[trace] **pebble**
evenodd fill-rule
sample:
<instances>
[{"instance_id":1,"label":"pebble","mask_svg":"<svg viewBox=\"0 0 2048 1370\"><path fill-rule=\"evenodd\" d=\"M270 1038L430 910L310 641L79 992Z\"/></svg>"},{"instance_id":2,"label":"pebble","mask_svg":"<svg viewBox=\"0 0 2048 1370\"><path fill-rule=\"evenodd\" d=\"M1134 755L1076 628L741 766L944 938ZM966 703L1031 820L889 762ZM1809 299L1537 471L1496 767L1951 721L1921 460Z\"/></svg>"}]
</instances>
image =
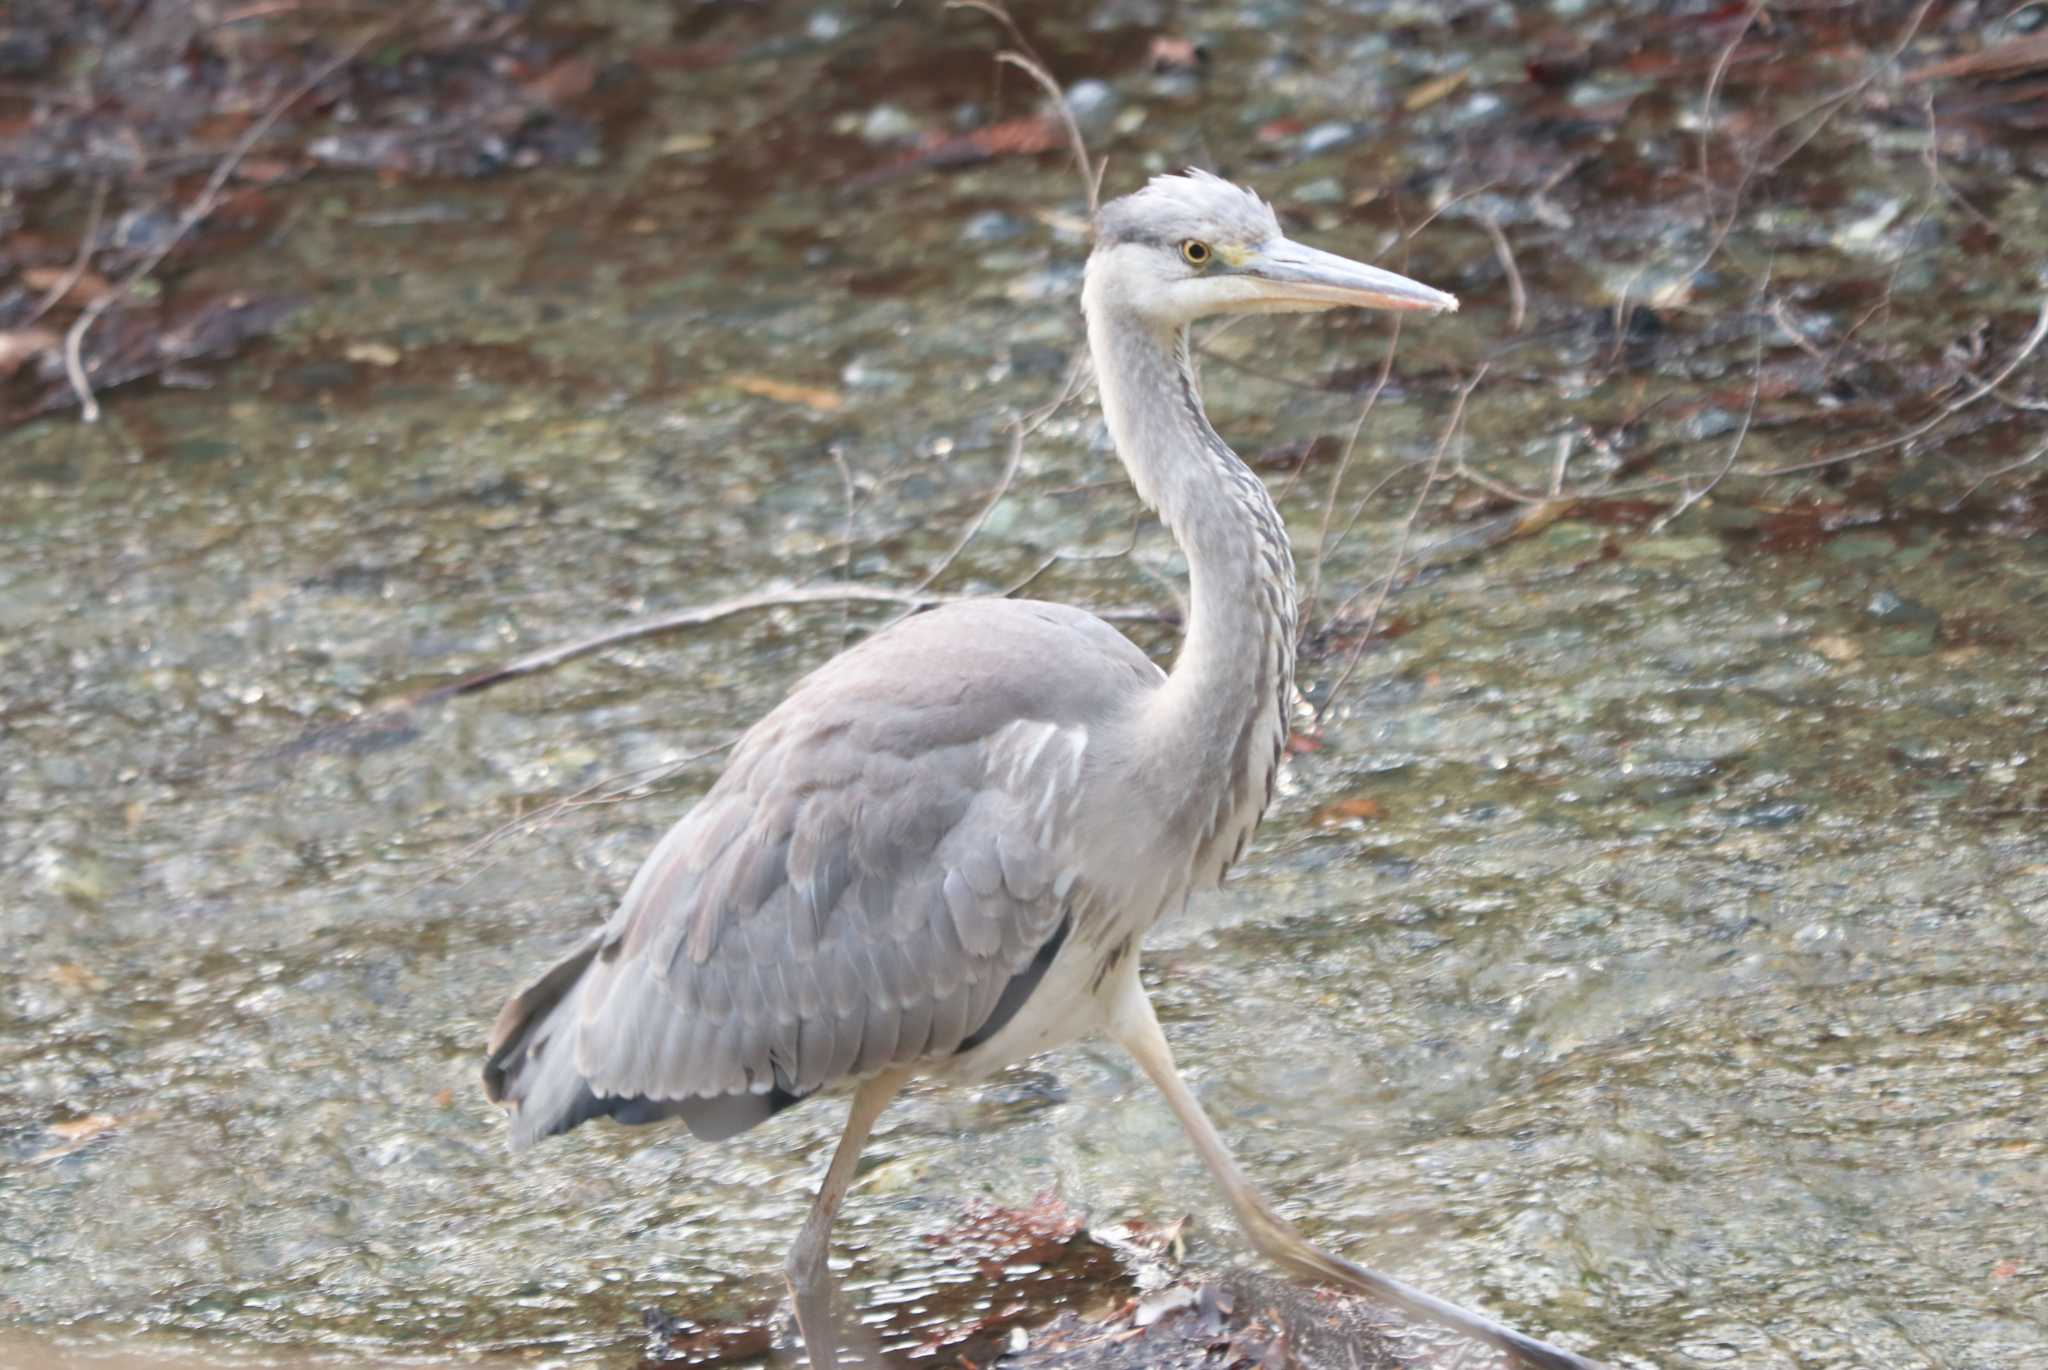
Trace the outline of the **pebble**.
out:
<instances>
[{"instance_id":1,"label":"pebble","mask_svg":"<svg viewBox=\"0 0 2048 1370\"><path fill-rule=\"evenodd\" d=\"M962 227L961 236L965 241L979 243L998 243L1012 240L1022 235L1028 229L1025 221L1014 215L998 210L985 210L971 216Z\"/></svg>"},{"instance_id":2,"label":"pebble","mask_svg":"<svg viewBox=\"0 0 2048 1370\"><path fill-rule=\"evenodd\" d=\"M1832 560L1853 562L1888 557L1895 549L1895 542L1889 535L1870 533L1852 533L1836 537L1826 544L1825 555Z\"/></svg>"},{"instance_id":3,"label":"pebble","mask_svg":"<svg viewBox=\"0 0 2048 1370\"><path fill-rule=\"evenodd\" d=\"M1925 624L1938 622L1939 616L1936 611L1916 601L1905 598L1887 588L1876 591L1866 606L1868 614L1880 623L1891 624Z\"/></svg>"},{"instance_id":4,"label":"pebble","mask_svg":"<svg viewBox=\"0 0 2048 1370\"><path fill-rule=\"evenodd\" d=\"M923 127L912 115L897 105L882 104L872 108L862 120L859 135L870 144L893 144L915 137Z\"/></svg>"},{"instance_id":5,"label":"pebble","mask_svg":"<svg viewBox=\"0 0 2048 1370\"><path fill-rule=\"evenodd\" d=\"M1117 97L1114 88L1106 82L1096 79L1087 79L1076 83L1065 91L1067 103L1076 120L1085 127L1107 120L1115 112Z\"/></svg>"},{"instance_id":6,"label":"pebble","mask_svg":"<svg viewBox=\"0 0 2048 1370\"><path fill-rule=\"evenodd\" d=\"M1307 130L1302 136L1300 149L1303 156L1313 156L1342 147L1357 140L1360 135L1357 126L1347 122L1332 121L1319 124Z\"/></svg>"},{"instance_id":7,"label":"pebble","mask_svg":"<svg viewBox=\"0 0 2048 1370\"><path fill-rule=\"evenodd\" d=\"M1718 538L1707 536L1675 537L1654 536L1641 539L1630 548L1630 555L1635 558L1680 562L1717 556L1721 553L1722 545Z\"/></svg>"}]
</instances>

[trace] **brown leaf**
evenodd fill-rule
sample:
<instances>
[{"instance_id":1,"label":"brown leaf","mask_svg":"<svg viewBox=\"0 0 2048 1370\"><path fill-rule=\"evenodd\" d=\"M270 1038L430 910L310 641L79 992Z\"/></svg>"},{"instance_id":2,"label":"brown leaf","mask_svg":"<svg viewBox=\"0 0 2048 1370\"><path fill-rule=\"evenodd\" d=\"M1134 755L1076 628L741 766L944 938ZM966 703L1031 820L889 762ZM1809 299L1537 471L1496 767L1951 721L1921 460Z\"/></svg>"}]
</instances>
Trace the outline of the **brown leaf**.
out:
<instances>
[{"instance_id":1,"label":"brown leaf","mask_svg":"<svg viewBox=\"0 0 2048 1370\"><path fill-rule=\"evenodd\" d=\"M1354 821L1379 821L1385 814L1378 800L1365 796L1353 796L1324 806L1313 813L1312 822L1317 826L1327 827Z\"/></svg>"},{"instance_id":2,"label":"brown leaf","mask_svg":"<svg viewBox=\"0 0 2048 1370\"><path fill-rule=\"evenodd\" d=\"M1554 499L1528 506L1515 521L1512 532L1512 536L1529 536L1540 531L1575 511L1577 502L1564 499Z\"/></svg>"},{"instance_id":3,"label":"brown leaf","mask_svg":"<svg viewBox=\"0 0 2048 1370\"><path fill-rule=\"evenodd\" d=\"M105 295L109 287L107 280L95 272L87 270L68 286L60 301L75 306L87 305ZM23 282L33 291L46 292L60 286L70 274L70 268L39 266L26 268L21 274Z\"/></svg>"},{"instance_id":4,"label":"brown leaf","mask_svg":"<svg viewBox=\"0 0 2048 1370\"><path fill-rule=\"evenodd\" d=\"M94 1114L66 1122L48 1125L47 1130L63 1139L78 1141L87 1140L116 1125L119 1120L109 1115Z\"/></svg>"},{"instance_id":5,"label":"brown leaf","mask_svg":"<svg viewBox=\"0 0 2048 1370\"><path fill-rule=\"evenodd\" d=\"M234 173L236 181L258 185L269 185L293 175L298 169L297 164L287 158L276 156L247 156L235 166Z\"/></svg>"},{"instance_id":6,"label":"brown leaf","mask_svg":"<svg viewBox=\"0 0 2048 1370\"><path fill-rule=\"evenodd\" d=\"M124 1121L110 1115L94 1114L65 1122L49 1124L47 1130L62 1140L62 1144L49 1148L30 1157L29 1164L37 1164L61 1158L83 1148L96 1138Z\"/></svg>"},{"instance_id":7,"label":"brown leaf","mask_svg":"<svg viewBox=\"0 0 2048 1370\"><path fill-rule=\"evenodd\" d=\"M725 376L725 383L748 394L785 403L801 405L819 412L834 412L844 404L843 396L832 390L785 381L750 373L741 373Z\"/></svg>"},{"instance_id":8,"label":"brown leaf","mask_svg":"<svg viewBox=\"0 0 2048 1370\"><path fill-rule=\"evenodd\" d=\"M1149 51L1150 65L1155 72L1196 69L1201 65L1203 55L1195 42L1189 38L1161 34L1153 38Z\"/></svg>"},{"instance_id":9,"label":"brown leaf","mask_svg":"<svg viewBox=\"0 0 2048 1370\"><path fill-rule=\"evenodd\" d=\"M549 105L561 104L576 99L589 92L595 83L598 67L589 57L570 57L557 63L539 76L525 83L523 88L531 98Z\"/></svg>"},{"instance_id":10,"label":"brown leaf","mask_svg":"<svg viewBox=\"0 0 2048 1370\"><path fill-rule=\"evenodd\" d=\"M1461 87L1469 78L1469 68L1461 68L1443 76L1429 80L1412 89L1404 98L1402 103L1404 110L1410 113L1418 112L1441 100Z\"/></svg>"},{"instance_id":11,"label":"brown leaf","mask_svg":"<svg viewBox=\"0 0 2048 1370\"><path fill-rule=\"evenodd\" d=\"M88 968L78 963L53 963L46 971L48 978L67 989L86 991L98 991L106 988L107 982Z\"/></svg>"},{"instance_id":12,"label":"brown leaf","mask_svg":"<svg viewBox=\"0 0 2048 1370\"><path fill-rule=\"evenodd\" d=\"M385 368L396 366L402 359L402 354L397 348L385 343L373 341L361 341L348 344L344 351L345 358L350 361Z\"/></svg>"},{"instance_id":13,"label":"brown leaf","mask_svg":"<svg viewBox=\"0 0 2048 1370\"><path fill-rule=\"evenodd\" d=\"M55 348L60 340L59 336L50 330L38 328L0 331L0 379L10 376L25 363L47 350Z\"/></svg>"}]
</instances>

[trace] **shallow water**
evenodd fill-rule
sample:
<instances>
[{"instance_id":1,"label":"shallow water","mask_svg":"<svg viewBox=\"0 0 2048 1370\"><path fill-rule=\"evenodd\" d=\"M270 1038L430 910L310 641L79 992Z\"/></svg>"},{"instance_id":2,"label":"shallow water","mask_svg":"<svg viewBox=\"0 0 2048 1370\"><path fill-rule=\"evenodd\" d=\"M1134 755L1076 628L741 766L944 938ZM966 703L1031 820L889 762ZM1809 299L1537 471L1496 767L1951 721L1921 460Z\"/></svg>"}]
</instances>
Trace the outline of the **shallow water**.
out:
<instances>
[{"instance_id":1,"label":"shallow water","mask_svg":"<svg viewBox=\"0 0 2048 1370\"><path fill-rule=\"evenodd\" d=\"M1004 466L1004 416L1054 395L1080 342L1072 301L1085 244L1073 178L1051 158L848 186L877 161L875 107L935 126L989 92L986 31L872 6L827 23L772 9L737 20L742 61L658 82L646 118L601 168L465 185L319 184L264 254L211 270L311 296L285 340L223 371L213 391L117 394L109 426L46 419L11 436L0 460L0 662L5 665L0 1146L0 1362L56 1364L44 1337L139 1339L209 1360L254 1355L631 1363L647 1306L706 1322L759 1317L839 1120L837 1105L801 1107L728 1147L596 1126L513 1161L475 1081L482 1038L502 996L611 905L651 841L715 774L712 754L630 803L581 804L506 833L553 802L715 749L879 612L782 609L612 650L466 700L385 711L410 692L633 615L841 573L904 584L945 551ZM1423 527L1435 568L1389 601L1397 631L1363 659L1229 888L1153 935L1148 972L1181 1060L1248 1167L1308 1231L1349 1256L1624 1365L2048 1367L2048 1169L2040 1100L2048 1090L2047 545L1982 518L1867 518L1809 528L1753 486L1653 535L1592 507L1477 556L1450 513ZM1320 246L1376 253L1389 222L1347 201L1470 149L1518 60L1499 13L1449 29L1397 8L1201 10L1215 52L1208 94L1141 69L1147 17L1112 6L1049 26L1063 76L1113 75L1111 188L1193 155L1252 179ZM960 1276L945 1239L975 1200L1022 1207L1047 1188L1098 1217L1192 1213L1198 1262L1241 1254L1227 1215L1165 1109L1113 1051L1088 1046L965 1090L919 1092L886 1115L838 1232L869 1306ZM1619 377L1601 371L1599 281L1696 246L1649 233L1625 186L1565 187L1585 235L1515 220L1539 341L1497 363L1456 450L1538 486L1563 423L1611 421L1656 385L1699 401L1659 435L1716 453L1746 392L1752 333L1714 327L1748 287L1732 279ZM1347 429L1381 356L1379 320L1247 322L1215 339L1205 377L1217 426L1248 455ZM1407 269L1467 296L1458 320L1410 325L1357 459L1373 474L1426 459L1450 389L1504 331L1503 284L1480 223L1452 211L1415 241ZM1115 552L1137 513L1082 403L1034 435L1017 481L945 583L1000 588L1055 551ZM1481 74L1469 96L1346 144L1261 140L1268 119L1329 120L1467 57ZM1153 529L1128 557L1062 564L1037 594L1171 613L1170 549ZM1405 496L1381 498L1324 570L1324 606L1369 584L1395 544ZM1783 215L1777 248L1816 276L1850 268L1830 229L1870 218L1855 186L1832 210ZM1951 327L2019 277L1943 293L1943 252L1893 329ZM1333 447L1295 484L1267 468L1304 550L1315 544ZM1967 194L2041 169L2020 161L1950 169ZM2015 243L2042 228L2020 195L1990 209ZM1344 669L1342 640L1302 670L1316 701ZM1756 459L1796 459L1796 437L1764 430ZM1967 466L1997 437L1973 432L1940 455ZM1364 377L1332 392L1273 383L1343 373ZM1140 644L1170 654L1171 627L1136 621ZM365 341L395 349L397 366L347 356Z\"/></svg>"}]
</instances>

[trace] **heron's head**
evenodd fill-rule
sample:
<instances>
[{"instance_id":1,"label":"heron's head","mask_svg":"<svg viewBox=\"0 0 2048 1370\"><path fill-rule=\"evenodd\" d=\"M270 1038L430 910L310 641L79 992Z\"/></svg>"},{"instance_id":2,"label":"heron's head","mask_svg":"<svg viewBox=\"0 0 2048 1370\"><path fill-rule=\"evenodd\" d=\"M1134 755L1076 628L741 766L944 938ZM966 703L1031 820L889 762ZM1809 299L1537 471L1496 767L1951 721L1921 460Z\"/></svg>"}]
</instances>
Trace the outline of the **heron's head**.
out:
<instances>
[{"instance_id":1,"label":"heron's head","mask_svg":"<svg viewBox=\"0 0 2048 1370\"><path fill-rule=\"evenodd\" d=\"M1346 306L1392 310L1455 311L1456 297L1392 273L1288 240L1270 207L1253 193L1204 171L1154 177L1143 189L1108 203L1098 213L1096 243L1088 264L1084 302L1091 314L1103 310L1134 315L1160 327L1177 328L1209 315L1317 311Z\"/></svg>"}]
</instances>

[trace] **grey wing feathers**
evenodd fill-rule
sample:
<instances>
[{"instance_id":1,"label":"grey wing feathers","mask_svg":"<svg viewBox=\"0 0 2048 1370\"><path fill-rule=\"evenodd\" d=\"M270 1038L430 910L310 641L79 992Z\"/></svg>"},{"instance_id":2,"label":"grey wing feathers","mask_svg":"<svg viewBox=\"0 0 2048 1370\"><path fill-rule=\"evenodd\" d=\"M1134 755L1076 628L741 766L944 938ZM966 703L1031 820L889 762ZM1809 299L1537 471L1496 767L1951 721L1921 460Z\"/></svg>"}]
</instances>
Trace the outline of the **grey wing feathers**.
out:
<instances>
[{"instance_id":1,"label":"grey wing feathers","mask_svg":"<svg viewBox=\"0 0 2048 1370\"><path fill-rule=\"evenodd\" d=\"M486 1090L513 1103L516 1142L563 1129L598 1113L685 1117L701 1135L734 1131L840 1078L955 1051L989 1019L1007 987L1059 931L1072 874L1062 862L1064 826L1083 779L1094 691L1131 689L1157 669L1100 621L1088 620L1123 647L1094 682L1047 679L1046 669L1073 652L1072 624L1052 618L1033 624L1060 649L1053 660L973 661L904 670L947 626L914 620L829 664L746 737L714 789L658 843L605 928L506 1007L493 1038Z\"/></svg>"}]
</instances>

